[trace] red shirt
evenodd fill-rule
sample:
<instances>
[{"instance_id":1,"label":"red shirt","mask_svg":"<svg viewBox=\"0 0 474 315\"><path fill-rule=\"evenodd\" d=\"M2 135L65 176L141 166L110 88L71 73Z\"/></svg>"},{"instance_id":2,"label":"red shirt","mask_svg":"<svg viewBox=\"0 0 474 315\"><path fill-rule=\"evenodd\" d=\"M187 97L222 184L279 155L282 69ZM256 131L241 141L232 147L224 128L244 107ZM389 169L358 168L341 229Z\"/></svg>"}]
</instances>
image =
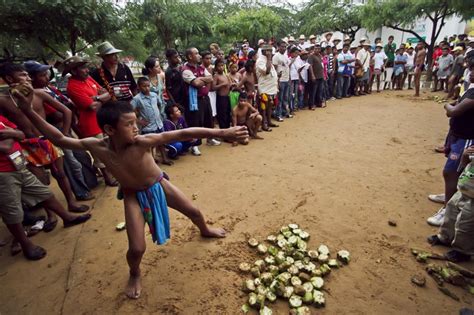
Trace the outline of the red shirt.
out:
<instances>
[{"instance_id":1,"label":"red shirt","mask_svg":"<svg viewBox=\"0 0 474 315\"><path fill-rule=\"evenodd\" d=\"M95 80L90 77L83 81L75 79L71 77L68 82L67 89L67 94L74 103L77 109L78 117L78 128L80 132L80 137L92 137L102 133L102 132L97 122L96 115L96 111L90 108L90 105L94 102L92 97L97 96L101 87Z\"/></svg>"},{"instance_id":2,"label":"red shirt","mask_svg":"<svg viewBox=\"0 0 474 315\"><path fill-rule=\"evenodd\" d=\"M14 140L14 142L11 149L10 148L9 154L7 154L0 152L0 172L12 172L16 171L16 169L13 163L9 158L8 155L13 153L17 151L21 152L21 148L18 142ZM6 129L5 126L15 129L18 127L3 116L0 115L0 130Z\"/></svg>"}]
</instances>

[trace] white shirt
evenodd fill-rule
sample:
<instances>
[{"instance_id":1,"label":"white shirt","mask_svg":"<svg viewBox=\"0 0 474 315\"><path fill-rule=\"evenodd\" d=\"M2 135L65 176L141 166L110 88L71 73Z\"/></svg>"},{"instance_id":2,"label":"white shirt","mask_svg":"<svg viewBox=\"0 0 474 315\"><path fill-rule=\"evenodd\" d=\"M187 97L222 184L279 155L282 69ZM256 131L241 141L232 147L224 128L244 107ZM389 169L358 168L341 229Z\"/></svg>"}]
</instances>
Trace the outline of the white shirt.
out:
<instances>
[{"instance_id":1,"label":"white shirt","mask_svg":"<svg viewBox=\"0 0 474 315\"><path fill-rule=\"evenodd\" d=\"M388 58L383 50L379 51L381 52L376 52L374 55L374 69L381 69L384 64L385 60Z\"/></svg>"},{"instance_id":2,"label":"white shirt","mask_svg":"<svg viewBox=\"0 0 474 315\"><path fill-rule=\"evenodd\" d=\"M285 51L282 55L279 51L273 56L272 61L273 65L276 67L277 73L281 73L280 82L288 82L289 80L290 73L289 66L289 59Z\"/></svg>"},{"instance_id":3,"label":"white shirt","mask_svg":"<svg viewBox=\"0 0 474 315\"><path fill-rule=\"evenodd\" d=\"M406 52L405 51L404 56L408 57L407 58L407 64L406 62L405 67L412 67L414 66L414 62L415 54L413 51L411 55Z\"/></svg>"},{"instance_id":4,"label":"white shirt","mask_svg":"<svg viewBox=\"0 0 474 315\"><path fill-rule=\"evenodd\" d=\"M277 73L274 66L272 64L270 74L266 74L267 66L267 57L262 55L257 59L256 66L257 77L258 83L258 87L259 93L263 94L264 93L270 95L276 95L278 92L278 78Z\"/></svg>"},{"instance_id":5,"label":"white shirt","mask_svg":"<svg viewBox=\"0 0 474 315\"><path fill-rule=\"evenodd\" d=\"M364 71L366 71L369 69L370 63L370 53L365 49L363 48L359 50L359 51L357 54L357 58L362 64Z\"/></svg>"},{"instance_id":6,"label":"white shirt","mask_svg":"<svg viewBox=\"0 0 474 315\"><path fill-rule=\"evenodd\" d=\"M344 60L348 60L353 59L352 55L349 51L346 53L342 52L338 54L337 58L338 62L338 72L342 74L347 64L343 64L342 61Z\"/></svg>"},{"instance_id":7,"label":"white shirt","mask_svg":"<svg viewBox=\"0 0 474 315\"><path fill-rule=\"evenodd\" d=\"M299 79L299 75L298 70L303 67L305 66L305 62L299 57L301 56L297 56L293 63L291 65L292 60L290 60L290 65L291 63L290 70L290 80L297 80Z\"/></svg>"}]
</instances>

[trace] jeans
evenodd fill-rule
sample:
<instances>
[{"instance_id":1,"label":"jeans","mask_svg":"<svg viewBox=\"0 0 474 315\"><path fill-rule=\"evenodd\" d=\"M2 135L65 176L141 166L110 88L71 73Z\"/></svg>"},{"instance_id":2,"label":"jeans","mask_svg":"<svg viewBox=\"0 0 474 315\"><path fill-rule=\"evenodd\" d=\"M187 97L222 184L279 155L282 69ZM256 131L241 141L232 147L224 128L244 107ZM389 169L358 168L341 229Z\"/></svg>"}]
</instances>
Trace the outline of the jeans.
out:
<instances>
[{"instance_id":1,"label":"jeans","mask_svg":"<svg viewBox=\"0 0 474 315\"><path fill-rule=\"evenodd\" d=\"M72 191L76 198L85 197L91 192L85 181L82 165L75 157L72 150L67 149L63 149L64 155L64 167L65 173L69 180L71 187Z\"/></svg>"},{"instance_id":2,"label":"jeans","mask_svg":"<svg viewBox=\"0 0 474 315\"><path fill-rule=\"evenodd\" d=\"M327 92L327 97L328 99L334 96L334 86L335 80L334 73L330 74L328 74L328 78L327 82L328 86Z\"/></svg>"},{"instance_id":3,"label":"jeans","mask_svg":"<svg viewBox=\"0 0 474 315\"><path fill-rule=\"evenodd\" d=\"M319 107L321 106L322 100L324 95L323 94L324 79L322 77L321 79L317 79L313 82L311 82L310 87L309 99L308 104L309 108L313 108L314 106Z\"/></svg>"},{"instance_id":4,"label":"jeans","mask_svg":"<svg viewBox=\"0 0 474 315\"><path fill-rule=\"evenodd\" d=\"M189 148L195 145L197 145L197 141L192 142L188 141L176 141L178 142L174 142L167 145L166 146L168 149L168 155L170 158L174 158L180 154L184 152L187 152Z\"/></svg>"},{"instance_id":5,"label":"jeans","mask_svg":"<svg viewBox=\"0 0 474 315\"><path fill-rule=\"evenodd\" d=\"M289 90L289 83L288 81L286 82L280 82L279 85L278 101L278 105L275 111L276 116L279 117L285 116L289 113L287 109L288 109Z\"/></svg>"},{"instance_id":6,"label":"jeans","mask_svg":"<svg viewBox=\"0 0 474 315\"><path fill-rule=\"evenodd\" d=\"M291 82L290 89L290 93L291 97L290 102L290 110L293 111L296 109L300 109L303 108L303 100L304 90L300 90L299 87L300 83L299 80L292 80Z\"/></svg>"},{"instance_id":7,"label":"jeans","mask_svg":"<svg viewBox=\"0 0 474 315\"><path fill-rule=\"evenodd\" d=\"M345 76L341 73L338 73L337 76L336 97L338 98L347 97L347 94L349 86L349 77Z\"/></svg>"}]
</instances>

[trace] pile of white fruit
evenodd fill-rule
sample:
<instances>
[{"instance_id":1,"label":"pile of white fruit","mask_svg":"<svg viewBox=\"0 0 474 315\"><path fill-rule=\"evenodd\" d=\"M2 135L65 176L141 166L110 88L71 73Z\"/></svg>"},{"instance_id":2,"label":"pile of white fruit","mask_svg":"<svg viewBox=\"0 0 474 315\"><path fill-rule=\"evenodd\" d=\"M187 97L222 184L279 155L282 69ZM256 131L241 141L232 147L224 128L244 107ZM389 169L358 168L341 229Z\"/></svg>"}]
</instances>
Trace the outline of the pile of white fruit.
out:
<instances>
[{"instance_id":1,"label":"pile of white fruit","mask_svg":"<svg viewBox=\"0 0 474 315\"><path fill-rule=\"evenodd\" d=\"M248 302L242 306L242 312L247 313L252 308L259 310L261 315L271 315L272 311L265 302L274 302L279 298L288 300L291 309L290 313L301 315L312 314L308 306L313 305L318 308L325 306L324 285L324 279L332 270L350 262L350 253L345 250L340 250L337 254L337 259L331 257L329 249L326 245L320 245L317 250L307 250L307 241L310 235L296 224L290 224L281 228L278 235L271 235L267 237L268 246L252 238L248 240L248 244L264 257L251 264L242 262L239 266L240 271L252 275L253 279L244 280L243 290L248 293Z\"/></svg>"}]
</instances>

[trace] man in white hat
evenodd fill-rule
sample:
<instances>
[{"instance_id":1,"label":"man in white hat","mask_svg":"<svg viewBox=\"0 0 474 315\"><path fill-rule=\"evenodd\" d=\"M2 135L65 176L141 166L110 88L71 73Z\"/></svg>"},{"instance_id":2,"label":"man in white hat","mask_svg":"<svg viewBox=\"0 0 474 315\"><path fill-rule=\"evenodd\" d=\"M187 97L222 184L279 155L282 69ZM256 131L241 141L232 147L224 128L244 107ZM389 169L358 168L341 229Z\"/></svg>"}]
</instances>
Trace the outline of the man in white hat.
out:
<instances>
[{"instance_id":1,"label":"man in white hat","mask_svg":"<svg viewBox=\"0 0 474 315\"><path fill-rule=\"evenodd\" d=\"M363 48L359 50L356 57L359 61L362 67L363 74L361 77L357 78L355 90L355 95L364 95L368 93L368 82L370 77L370 73L369 69L370 65L370 40L366 40L362 42ZM360 87L360 93L356 92L358 87Z\"/></svg>"},{"instance_id":2,"label":"man in white hat","mask_svg":"<svg viewBox=\"0 0 474 315\"><path fill-rule=\"evenodd\" d=\"M258 88L260 103L259 109L263 114L263 130L268 132L272 130L270 127L278 127L278 125L272 123L271 116L273 110L274 100L278 92L278 74L272 62L272 51L273 47L269 45L265 45L261 47L261 54L258 58L256 64L256 74L258 82Z\"/></svg>"},{"instance_id":3,"label":"man in white hat","mask_svg":"<svg viewBox=\"0 0 474 315\"><path fill-rule=\"evenodd\" d=\"M314 46L316 43L316 36L314 35L310 35L309 40L309 44L312 44Z\"/></svg>"},{"instance_id":4,"label":"man in white hat","mask_svg":"<svg viewBox=\"0 0 474 315\"><path fill-rule=\"evenodd\" d=\"M119 61L118 53L122 52L122 50L117 49L109 42L107 41L100 44L97 48L98 51L96 55L100 56L103 60L101 67L92 71L91 76L94 80L107 90L111 96L112 100L121 100L130 101L137 92L137 85L129 67Z\"/></svg>"},{"instance_id":5,"label":"man in white hat","mask_svg":"<svg viewBox=\"0 0 474 315\"><path fill-rule=\"evenodd\" d=\"M304 34L302 34L301 36L300 34L299 41L298 46L297 44L298 49L302 50L305 46L306 42L306 39Z\"/></svg>"}]
</instances>

